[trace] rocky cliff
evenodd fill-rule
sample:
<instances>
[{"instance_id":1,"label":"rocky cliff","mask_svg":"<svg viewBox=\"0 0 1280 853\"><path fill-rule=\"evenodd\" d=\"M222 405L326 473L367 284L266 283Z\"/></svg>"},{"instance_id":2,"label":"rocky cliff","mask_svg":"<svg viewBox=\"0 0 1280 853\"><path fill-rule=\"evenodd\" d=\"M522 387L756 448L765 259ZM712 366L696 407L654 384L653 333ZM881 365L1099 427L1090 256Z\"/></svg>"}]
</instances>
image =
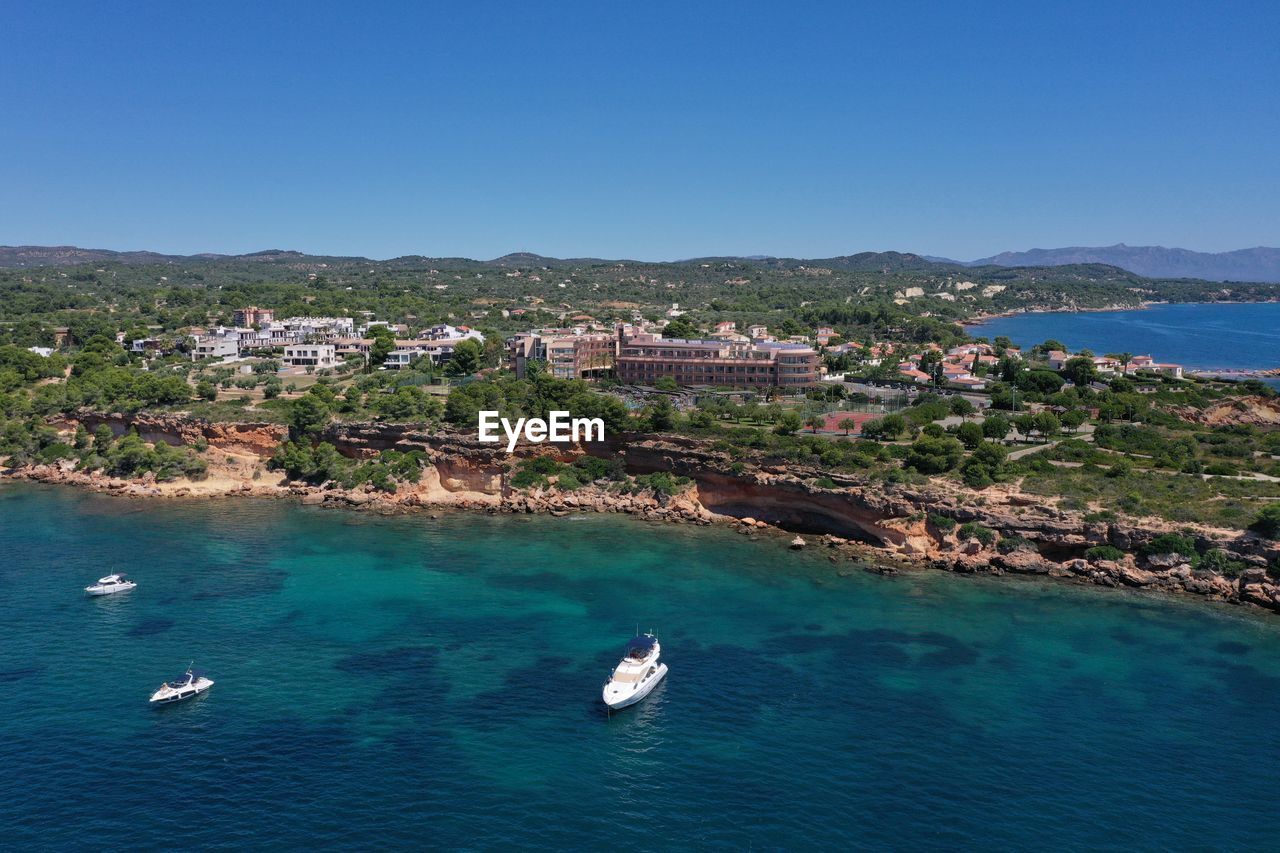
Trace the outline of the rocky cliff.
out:
<instances>
[{"instance_id":1,"label":"rocky cliff","mask_svg":"<svg viewBox=\"0 0 1280 853\"><path fill-rule=\"evenodd\" d=\"M1109 586L1192 593L1227 601L1248 602L1280 611L1280 585L1266 570L1280 561L1280 544L1245 533L1204 529L1196 533L1201 551L1216 547L1249 568L1236 578L1198 570L1179 555L1137 556L1143 545L1170 529L1166 524L1086 521L1081 514L1059 510L1009 488L991 488L980 493L885 484L776 460L732 458L695 438L629 435L582 447L545 444L519 447L516 455L551 454L566 462L584 453L621 460L630 475L666 471L693 481L682 495L624 494L601 483L567 493L552 489L521 493L508 485L513 459L499 446L478 444L471 435L386 424L333 424L320 436L350 458L370 458L387 449L422 451L428 462L418 482L401 484L394 494L292 484L265 470L265 461L285 434L283 426L268 424L216 424L170 416L85 415L81 420L89 428L105 422L116 432L135 427L144 439L175 444L208 442L220 488L200 488L198 484L133 483L70 471L69 466L39 466L10 474L41 480L67 482L134 495L235 493L297 496L309 503L370 507L390 511L408 507L453 506L515 512L624 512L658 520L737 523L744 532L770 530L822 535L824 543L849 557L896 561L967 573L1047 575ZM1120 561L1086 559L1089 547L1107 544L1125 553ZM983 531L983 537L957 538L963 524L971 522ZM834 482L834 489L817 486L818 479Z\"/></svg>"}]
</instances>

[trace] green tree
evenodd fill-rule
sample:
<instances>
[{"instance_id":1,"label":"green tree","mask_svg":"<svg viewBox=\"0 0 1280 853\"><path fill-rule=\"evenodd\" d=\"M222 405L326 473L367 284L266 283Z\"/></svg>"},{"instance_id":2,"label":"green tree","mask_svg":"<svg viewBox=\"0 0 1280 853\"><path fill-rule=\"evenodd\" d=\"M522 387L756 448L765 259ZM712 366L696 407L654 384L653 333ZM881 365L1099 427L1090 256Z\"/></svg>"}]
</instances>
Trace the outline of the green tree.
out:
<instances>
[{"instance_id":1,"label":"green tree","mask_svg":"<svg viewBox=\"0 0 1280 853\"><path fill-rule=\"evenodd\" d=\"M950 414L963 418L967 418L975 413L975 408L971 402L966 398L962 396L954 396L949 402L949 406Z\"/></svg>"},{"instance_id":2,"label":"green tree","mask_svg":"<svg viewBox=\"0 0 1280 853\"><path fill-rule=\"evenodd\" d=\"M482 369L485 355L484 346L480 341L473 339L465 339L456 345L452 355L444 367L447 374L455 376L469 376Z\"/></svg>"},{"instance_id":3,"label":"green tree","mask_svg":"<svg viewBox=\"0 0 1280 853\"><path fill-rule=\"evenodd\" d=\"M1084 387L1097 378L1097 370L1091 358L1082 355L1078 355L1066 361L1062 369L1062 374L1070 381L1078 387Z\"/></svg>"},{"instance_id":4,"label":"green tree","mask_svg":"<svg viewBox=\"0 0 1280 853\"><path fill-rule=\"evenodd\" d=\"M376 367L382 365L386 360L388 356L396 347L395 337L393 332L386 326L375 326L370 329L369 333L374 342L370 345L369 358L370 364Z\"/></svg>"},{"instance_id":5,"label":"green tree","mask_svg":"<svg viewBox=\"0 0 1280 853\"><path fill-rule=\"evenodd\" d=\"M662 330L662 336L666 338L681 339L698 339L701 334L700 329L688 319L683 317L678 317L670 320Z\"/></svg>"},{"instance_id":6,"label":"green tree","mask_svg":"<svg viewBox=\"0 0 1280 853\"><path fill-rule=\"evenodd\" d=\"M852 418L846 417L839 420L837 427L843 430L845 436L848 436L852 430L856 429L858 425L856 420Z\"/></svg>"},{"instance_id":7,"label":"green tree","mask_svg":"<svg viewBox=\"0 0 1280 853\"><path fill-rule=\"evenodd\" d=\"M1035 416L1028 413L1024 413L1014 418L1013 423L1017 430L1021 435L1025 441L1029 441L1033 432L1035 431Z\"/></svg>"},{"instance_id":8,"label":"green tree","mask_svg":"<svg viewBox=\"0 0 1280 853\"><path fill-rule=\"evenodd\" d=\"M396 389L392 394L379 395L374 408L384 418L391 421L418 421L433 420L441 414L443 407L438 398L428 394L413 386L407 386Z\"/></svg>"},{"instance_id":9,"label":"green tree","mask_svg":"<svg viewBox=\"0 0 1280 853\"><path fill-rule=\"evenodd\" d=\"M1011 424L1008 418L998 414L994 414L986 417L982 425L983 436L988 439L993 439L1003 441L1007 437L1011 430Z\"/></svg>"},{"instance_id":10,"label":"green tree","mask_svg":"<svg viewBox=\"0 0 1280 853\"><path fill-rule=\"evenodd\" d=\"M988 472L992 478L998 480L1004 475L1008 453L1008 449L1002 445L995 444L990 442L981 442L970 454L968 462L980 465Z\"/></svg>"},{"instance_id":11,"label":"green tree","mask_svg":"<svg viewBox=\"0 0 1280 853\"><path fill-rule=\"evenodd\" d=\"M995 480L988 468L980 463L971 459L965 461L960 470L961 480L969 487L975 489L983 489L993 484Z\"/></svg>"},{"instance_id":12,"label":"green tree","mask_svg":"<svg viewBox=\"0 0 1280 853\"><path fill-rule=\"evenodd\" d=\"M1058 391L1064 384L1063 377L1050 370L1037 369L1023 372L1016 377L1015 384L1018 389L1025 392L1044 394L1051 394Z\"/></svg>"},{"instance_id":13,"label":"green tree","mask_svg":"<svg viewBox=\"0 0 1280 853\"><path fill-rule=\"evenodd\" d=\"M803 420L800 414L794 410L787 410L782 415L775 428L775 432L780 435L792 435L800 429L803 424Z\"/></svg>"},{"instance_id":14,"label":"green tree","mask_svg":"<svg viewBox=\"0 0 1280 853\"><path fill-rule=\"evenodd\" d=\"M1063 427L1073 432L1077 430L1087 421L1088 417L1087 413L1081 410L1075 409L1062 413L1060 420Z\"/></svg>"},{"instance_id":15,"label":"green tree","mask_svg":"<svg viewBox=\"0 0 1280 853\"><path fill-rule=\"evenodd\" d=\"M863 436L875 440L893 441L897 439L908 429L906 420L901 414L891 414L868 422L863 425L862 432Z\"/></svg>"},{"instance_id":16,"label":"green tree","mask_svg":"<svg viewBox=\"0 0 1280 853\"><path fill-rule=\"evenodd\" d=\"M289 423L291 434L295 439L314 434L320 432L329 422L331 415L329 405L313 392L308 393L291 402L289 413Z\"/></svg>"},{"instance_id":17,"label":"green tree","mask_svg":"<svg viewBox=\"0 0 1280 853\"><path fill-rule=\"evenodd\" d=\"M660 398L644 410L650 431L662 432L671 430L675 425L678 412L669 399L664 396Z\"/></svg>"},{"instance_id":18,"label":"green tree","mask_svg":"<svg viewBox=\"0 0 1280 853\"><path fill-rule=\"evenodd\" d=\"M960 441L950 437L939 437L921 436L908 448L904 461L905 465L923 474L938 474L954 469L960 462L963 457L963 447Z\"/></svg>"},{"instance_id":19,"label":"green tree","mask_svg":"<svg viewBox=\"0 0 1280 853\"><path fill-rule=\"evenodd\" d=\"M956 436L967 449L971 449L975 448L983 441L984 435L983 426L974 422L968 421L960 425L956 430Z\"/></svg>"},{"instance_id":20,"label":"green tree","mask_svg":"<svg viewBox=\"0 0 1280 853\"><path fill-rule=\"evenodd\" d=\"M1058 433L1061 429L1061 425L1058 419L1053 413L1047 411L1043 411L1035 414L1032 419L1035 431L1041 434L1046 439Z\"/></svg>"}]
</instances>

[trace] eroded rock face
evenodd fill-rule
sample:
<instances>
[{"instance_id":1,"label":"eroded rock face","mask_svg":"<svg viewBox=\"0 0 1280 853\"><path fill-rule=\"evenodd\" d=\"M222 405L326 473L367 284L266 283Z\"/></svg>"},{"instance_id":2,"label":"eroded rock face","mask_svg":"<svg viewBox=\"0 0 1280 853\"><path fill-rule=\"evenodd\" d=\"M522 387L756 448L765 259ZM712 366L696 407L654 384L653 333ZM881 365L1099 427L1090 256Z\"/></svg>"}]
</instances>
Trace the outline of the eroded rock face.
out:
<instances>
[{"instance_id":1,"label":"eroded rock face","mask_svg":"<svg viewBox=\"0 0 1280 853\"><path fill-rule=\"evenodd\" d=\"M910 562L959 572L1039 574L1108 586L1192 593L1225 600L1247 602L1280 611L1280 586L1259 567L1235 579L1193 570L1180 555L1156 555L1137 564L1131 556L1117 562L1082 559L1087 547L1104 543L1131 552L1167 530L1124 524L1088 523L1075 514L993 493L978 500L932 490L869 483L852 476L785 462L733 458L694 438L628 436L584 447L543 444L519 446L517 456L548 454L567 463L582 453L621 459L632 475L664 471L693 480L683 493L674 496L624 495L597 485L563 493L555 489L519 493L507 484L513 460L502 448L476 443L470 434L422 430L411 425L333 424L320 436L349 458L369 458L384 450L421 451L428 463L418 483L401 485L395 493L319 488L266 480L262 465L286 436L285 427L271 424L214 424L172 416L155 416L84 415L78 420L90 429L107 422L117 434L136 426L144 440L181 444L203 439L212 447L251 456L222 473L221 492L167 485L167 495L214 494L288 495L312 503L390 512L441 505L495 512L618 512L654 520L703 524L734 520L742 533L755 537L779 532L822 534L824 546L864 555L869 544L875 560L900 555ZM69 464L21 468L14 476L86 486L117 494L149 496L160 491L157 483L118 480L74 471ZM1200 538L1199 548L1222 548L1232 558L1260 567L1280 558L1280 545L1242 534L1231 540ZM925 520L931 516L978 524L995 531L999 539L1018 537L1026 542L1005 554L973 540L953 541L954 524L946 531ZM838 488L819 488L812 483L828 476Z\"/></svg>"},{"instance_id":2,"label":"eroded rock face","mask_svg":"<svg viewBox=\"0 0 1280 853\"><path fill-rule=\"evenodd\" d=\"M1280 425L1280 398L1255 397L1236 398L1217 402L1204 408L1186 407L1174 407L1171 411L1178 416L1190 422L1213 426L1234 425L1242 424L1264 426L1273 426Z\"/></svg>"},{"instance_id":3,"label":"eroded rock face","mask_svg":"<svg viewBox=\"0 0 1280 853\"><path fill-rule=\"evenodd\" d=\"M1049 574L1051 562L1042 558L1038 552L1020 549L1006 554L1002 554L993 558L993 562L1010 572L1022 574Z\"/></svg>"},{"instance_id":4,"label":"eroded rock face","mask_svg":"<svg viewBox=\"0 0 1280 853\"><path fill-rule=\"evenodd\" d=\"M133 414L83 412L53 424L73 428L79 422L91 433L101 424L106 424L117 437L135 428L143 440L150 443L162 442L174 446L194 445L202 439L212 447L227 451L270 456L278 445L288 437L287 427L278 424L260 423L233 423L211 422L179 415L139 413Z\"/></svg>"}]
</instances>

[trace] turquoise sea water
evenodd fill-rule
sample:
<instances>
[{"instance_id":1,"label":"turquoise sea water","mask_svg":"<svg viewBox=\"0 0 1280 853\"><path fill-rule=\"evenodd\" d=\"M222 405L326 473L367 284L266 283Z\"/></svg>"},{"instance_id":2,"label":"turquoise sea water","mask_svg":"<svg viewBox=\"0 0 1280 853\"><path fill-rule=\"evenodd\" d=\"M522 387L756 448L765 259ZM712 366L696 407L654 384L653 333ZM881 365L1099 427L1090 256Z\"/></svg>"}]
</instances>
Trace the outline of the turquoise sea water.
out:
<instances>
[{"instance_id":1,"label":"turquoise sea water","mask_svg":"<svg viewBox=\"0 0 1280 853\"><path fill-rule=\"evenodd\" d=\"M375 516L245 499L192 503L135 502L53 487L6 485L0 488L0 811L6 848L92 848L356 846L374 848L1005 848L1274 848L1274 800L1280 788L1280 619L1246 610L1035 581L964 578L930 571L886 578L830 563L819 549L794 555L781 540L750 541L727 530L656 526L618 517ZM597 703L600 685L636 623L658 629L671 674L642 706L608 717ZM146 696L194 658L217 682L208 695L182 705L152 710ZM87 600L80 587L117 568L133 573L141 586L125 595Z\"/></svg>"},{"instance_id":2,"label":"turquoise sea water","mask_svg":"<svg viewBox=\"0 0 1280 853\"><path fill-rule=\"evenodd\" d=\"M994 319L970 328L972 334L989 336L1006 335L1019 344L1030 346L1051 338L1061 341L1073 350L1088 348L1098 353L1125 352L1154 355L1158 360L1175 362L1194 369L1263 368L1280 367L1280 303L1224 304L1178 304L1156 305L1146 309L1108 312L1022 314Z\"/></svg>"}]
</instances>

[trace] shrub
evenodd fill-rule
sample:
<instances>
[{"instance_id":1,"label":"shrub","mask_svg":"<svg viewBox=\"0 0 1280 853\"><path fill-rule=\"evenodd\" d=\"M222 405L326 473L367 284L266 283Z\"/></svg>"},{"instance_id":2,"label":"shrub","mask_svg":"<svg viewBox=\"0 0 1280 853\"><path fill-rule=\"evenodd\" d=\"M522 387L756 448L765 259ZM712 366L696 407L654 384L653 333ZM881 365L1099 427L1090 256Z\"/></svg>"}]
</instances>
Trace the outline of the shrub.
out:
<instances>
[{"instance_id":1,"label":"shrub","mask_svg":"<svg viewBox=\"0 0 1280 853\"><path fill-rule=\"evenodd\" d=\"M640 489L649 489L659 496L670 496L679 491L689 482L688 478L680 477L674 477L668 472L662 471L636 477L635 482Z\"/></svg>"},{"instance_id":2,"label":"shrub","mask_svg":"<svg viewBox=\"0 0 1280 853\"><path fill-rule=\"evenodd\" d=\"M1124 558L1124 552L1114 546L1108 545L1097 545L1086 550L1084 555L1086 559L1092 562L1101 561L1118 561Z\"/></svg>"},{"instance_id":3,"label":"shrub","mask_svg":"<svg viewBox=\"0 0 1280 853\"><path fill-rule=\"evenodd\" d=\"M827 476L823 476L815 479L815 486L825 489L835 489L839 487L834 480Z\"/></svg>"},{"instance_id":4,"label":"shrub","mask_svg":"<svg viewBox=\"0 0 1280 853\"><path fill-rule=\"evenodd\" d=\"M1128 492L1117 501L1119 508L1131 514L1137 515L1144 511L1144 503L1142 495L1136 492Z\"/></svg>"},{"instance_id":5,"label":"shrub","mask_svg":"<svg viewBox=\"0 0 1280 853\"><path fill-rule=\"evenodd\" d=\"M1173 553L1192 558L1199 557L1192 537L1170 533L1166 533L1154 538L1142 546L1138 551L1144 556Z\"/></svg>"},{"instance_id":6,"label":"shrub","mask_svg":"<svg viewBox=\"0 0 1280 853\"><path fill-rule=\"evenodd\" d=\"M1133 467L1131 461L1127 458L1121 457L1113 462L1107 471L1106 476L1112 478L1118 478L1125 477L1132 473Z\"/></svg>"},{"instance_id":7,"label":"shrub","mask_svg":"<svg viewBox=\"0 0 1280 853\"><path fill-rule=\"evenodd\" d=\"M37 460L42 463L50 463L62 459L72 458L76 455L74 449L69 445L62 442L55 442L39 450L36 456Z\"/></svg>"},{"instance_id":8,"label":"shrub","mask_svg":"<svg viewBox=\"0 0 1280 853\"><path fill-rule=\"evenodd\" d=\"M396 492L396 485L386 468L380 465L375 465L368 471L368 482L373 485L375 489L385 492Z\"/></svg>"},{"instance_id":9,"label":"shrub","mask_svg":"<svg viewBox=\"0 0 1280 853\"><path fill-rule=\"evenodd\" d=\"M524 461L520 465L521 469L542 475L551 475L559 473L563 469L563 465L550 456L537 456Z\"/></svg>"},{"instance_id":10,"label":"shrub","mask_svg":"<svg viewBox=\"0 0 1280 853\"><path fill-rule=\"evenodd\" d=\"M975 489L983 489L995 483L991 473L987 466L973 460L969 460L961 467L961 477L966 486Z\"/></svg>"},{"instance_id":11,"label":"shrub","mask_svg":"<svg viewBox=\"0 0 1280 853\"><path fill-rule=\"evenodd\" d=\"M1018 534L1014 534L1009 536L1001 538L997 545L997 550L1003 554L1008 554L1020 550L1034 550L1034 546L1031 541Z\"/></svg>"},{"instance_id":12,"label":"shrub","mask_svg":"<svg viewBox=\"0 0 1280 853\"><path fill-rule=\"evenodd\" d=\"M957 523L954 519L931 512L928 516L928 522L944 533L956 529Z\"/></svg>"},{"instance_id":13,"label":"shrub","mask_svg":"<svg viewBox=\"0 0 1280 853\"><path fill-rule=\"evenodd\" d=\"M1261 510L1250 525L1249 529L1265 537L1272 539L1280 538L1280 502L1268 505Z\"/></svg>"},{"instance_id":14,"label":"shrub","mask_svg":"<svg viewBox=\"0 0 1280 853\"><path fill-rule=\"evenodd\" d=\"M625 479L625 471L622 462L616 457L606 460L591 456L583 456L574 461L574 465L578 470L578 478L584 482L592 482L602 479L607 479L616 481Z\"/></svg>"},{"instance_id":15,"label":"shrub","mask_svg":"<svg viewBox=\"0 0 1280 853\"><path fill-rule=\"evenodd\" d=\"M546 476L536 471L526 468L522 468L512 475L509 482L512 488L521 489L544 488L549 485Z\"/></svg>"},{"instance_id":16,"label":"shrub","mask_svg":"<svg viewBox=\"0 0 1280 853\"><path fill-rule=\"evenodd\" d=\"M1199 568L1211 571L1227 577L1235 577L1242 573L1246 567L1243 562L1231 560L1225 552L1219 549L1212 549L1204 554L1199 563Z\"/></svg>"},{"instance_id":17,"label":"shrub","mask_svg":"<svg viewBox=\"0 0 1280 853\"><path fill-rule=\"evenodd\" d=\"M582 487L583 483L573 470L566 470L558 475L557 484L558 489L564 491L572 491Z\"/></svg>"},{"instance_id":18,"label":"shrub","mask_svg":"<svg viewBox=\"0 0 1280 853\"><path fill-rule=\"evenodd\" d=\"M958 533L958 538L962 541L966 541L970 539L976 539L984 546L989 546L994 542L996 536L995 531L982 525L973 522L969 522L960 526Z\"/></svg>"}]
</instances>

